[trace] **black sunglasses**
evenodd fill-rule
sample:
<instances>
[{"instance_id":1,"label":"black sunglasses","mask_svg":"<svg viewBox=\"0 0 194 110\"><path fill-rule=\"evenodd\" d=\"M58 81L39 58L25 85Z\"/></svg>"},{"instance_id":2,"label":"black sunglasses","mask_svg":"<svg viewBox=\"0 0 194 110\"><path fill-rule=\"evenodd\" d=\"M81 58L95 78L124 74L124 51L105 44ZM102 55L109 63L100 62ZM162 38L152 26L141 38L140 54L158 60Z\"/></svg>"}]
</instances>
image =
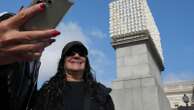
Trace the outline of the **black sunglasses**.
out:
<instances>
[{"instance_id":1,"label":"black sunglasses","mask_svg":"<svg viewBox=\"0 0 194 110\"><path fill-rule=\"evenodd\" d=\"M81 48L71 48L73 49L69 49L66 53L66 56L74 56L76 53L80 55L78 56L86 57L87 55L85 51Z\"/></svg>"}]
</instances>

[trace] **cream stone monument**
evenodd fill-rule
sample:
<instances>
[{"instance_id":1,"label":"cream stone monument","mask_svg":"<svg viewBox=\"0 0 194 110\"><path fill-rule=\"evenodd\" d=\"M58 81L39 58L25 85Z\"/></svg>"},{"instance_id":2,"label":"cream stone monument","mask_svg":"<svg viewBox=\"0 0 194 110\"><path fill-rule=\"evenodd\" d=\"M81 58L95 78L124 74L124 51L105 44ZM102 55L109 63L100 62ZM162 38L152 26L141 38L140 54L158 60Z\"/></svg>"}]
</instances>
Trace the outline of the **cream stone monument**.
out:
<instances>
[{"instance_id":1,"label":"cream stone monument","mask_svg":"<svg viewBox=\"0 0 194 110\"><path fill-rule=\"evenodd\" d=\"M115 49L116 53L117 75L117 79L112 82L112 95L116 110L170 110L170 105L168 100L163 90L163 85L161 82L161 73L164 69L163 61L163 57L160 39L160 35L156 25L153 17L147 3L147 0L112 0L109 5L110 16L109 20L110 28L110 36L112 40L112 45Z\"/></svg>"}]
</instances>

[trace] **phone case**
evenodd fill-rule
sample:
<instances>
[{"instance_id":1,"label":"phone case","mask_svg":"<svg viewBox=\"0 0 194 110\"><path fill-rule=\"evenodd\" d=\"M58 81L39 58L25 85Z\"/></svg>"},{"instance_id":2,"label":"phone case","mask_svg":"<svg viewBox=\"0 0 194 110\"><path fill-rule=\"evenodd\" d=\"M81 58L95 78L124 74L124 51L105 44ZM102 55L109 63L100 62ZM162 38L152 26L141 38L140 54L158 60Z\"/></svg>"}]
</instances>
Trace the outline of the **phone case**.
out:
<instances>
[{"instance_id":1,"label":"phone case","mask_svg":"<svg viewBox=\"0 0 194 110\"><path fill-rule=\"evenodd\" d=\"M43 30L48 29L55 28L62 19L63 17L67 12L72 5L73 5L73 1L71 0L33 0L31 5L32 5L36 4L40 2L44 2L46 3L46 7L44 11L45 12L39 13L31 18L31 19L28 20L24 26L24 30Z\"/></svg>"}]
</instances>

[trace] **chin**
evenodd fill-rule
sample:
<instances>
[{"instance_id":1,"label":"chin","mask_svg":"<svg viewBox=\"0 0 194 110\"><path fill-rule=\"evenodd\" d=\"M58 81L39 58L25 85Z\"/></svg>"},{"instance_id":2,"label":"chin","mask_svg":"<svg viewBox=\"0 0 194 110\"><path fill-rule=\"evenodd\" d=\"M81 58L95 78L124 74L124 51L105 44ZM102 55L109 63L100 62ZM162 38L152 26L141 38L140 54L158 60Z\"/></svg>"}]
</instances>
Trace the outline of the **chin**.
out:
<instances>
[{"instance_id":1,"label":"chin","mask_svg":"<svg viewBox=\"0 0 194 110\"><path fill-rule=\"evenodd\" d=\"M68 69L70 69L76 71L83 71L84 69L84 67L80 66L73 66Z\"/></svg>"},{"instance_id":2,"label":"chin","mask_svg":"<svg viewBox=\"0 0 194 110\"><path fill-rule=\"evenodd\" d=\"M72 72L80 73L79 72L81 73L85 70L81 69L71 69Z\"/></svg>"}]
</instances>

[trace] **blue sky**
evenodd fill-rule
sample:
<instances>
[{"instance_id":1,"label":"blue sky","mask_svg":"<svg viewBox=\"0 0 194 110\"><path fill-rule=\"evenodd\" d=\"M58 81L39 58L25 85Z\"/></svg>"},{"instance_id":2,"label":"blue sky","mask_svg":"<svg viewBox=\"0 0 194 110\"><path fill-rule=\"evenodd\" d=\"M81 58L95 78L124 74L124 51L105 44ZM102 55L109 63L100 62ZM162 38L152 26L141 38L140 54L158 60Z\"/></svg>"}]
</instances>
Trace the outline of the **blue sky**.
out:
<instances>
[{"instance_id":1,"label":"blue sky","mask_svg":"<svg viewBox=\"0 0 194 110\"><path fill-rule=\"evenodd\" d=\"M88 47L89 51L89 55L91 64L95 72L96 78L100 81L105 84L110 85L112 80L116 79L116 72L115 55L114 50L110 44L111 40L109 36L108 29L109 24L108 23L108 6L109 0L75 0L75 3L71 9L57 28L63 33L57 38L57 42L50 47L46 49L41 59L42 63L42 66L40 70L39 85L40 85L51 76L55 73L57 64L60 54L61 50L66 43L67 42L73 40L79 40L83 42ZM162 79L165 81L193 80L194 80L194 32L193 28L194 24L194 0L148 0L148 2L155 20L160 32L161 37L161 41L164 55L165 69L162 73ZM8 0L0 0L0 12L6 11L15 12L19 9L21 5L27 6L30 2L30 0L10 0L8 3Z\"/></svg>"}]
</instances>

